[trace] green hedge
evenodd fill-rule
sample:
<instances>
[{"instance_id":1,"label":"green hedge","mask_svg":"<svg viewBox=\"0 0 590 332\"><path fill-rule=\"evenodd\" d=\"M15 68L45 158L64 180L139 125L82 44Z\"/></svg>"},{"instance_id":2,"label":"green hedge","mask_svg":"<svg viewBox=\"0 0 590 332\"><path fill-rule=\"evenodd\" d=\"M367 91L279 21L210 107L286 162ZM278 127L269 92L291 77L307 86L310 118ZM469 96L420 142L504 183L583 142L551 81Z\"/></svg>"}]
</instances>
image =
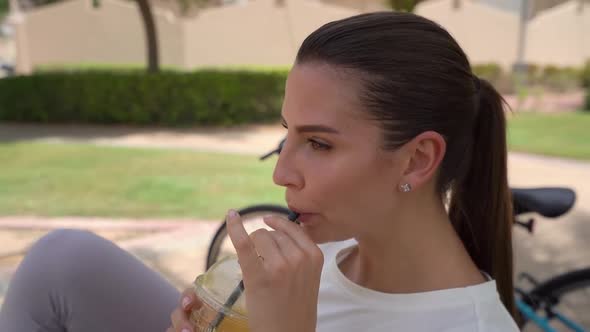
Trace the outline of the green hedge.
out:
<instances>
[{"instance_id":1,"label":"green hedge","mask_svg":"<svg viewBox=\"0 0 590 332\"><path fill-rule=\"evenodd\" d=\"M57 71L43 71L30 76L18 76L0 80L0 121L56 123L88 123L181 126L208 125L220 126L277 121L280 117L280 111L288 68L274 69L211 69L192 72L166 71L156 74L148 74L141 69L105 69ZM488 79L504 92L509 92L507 76L497 64L475 65L473 69L478 76ZM532 68L529 75L538 79L568 76L572 75L571 69L562 70L550 68ZM582 82L589 88L585 108L590 111L590 62L581 73Z\"/></svg>"},{"instance_id":2,"label":"green hedge","mask_svg":"<svg viewBox=\"0 0 590 332\"><path fill-rule=\"evenodd\" d=\"M205 70L186 73L169 71L151 75L139 70L118 71L106 70L70 72L44 72L29 76L19 76L0 80L0 121L59 123L89 123L181 126L202 125L231 125L258 122L274 121L279 119L287 71Z\"/></svg>"},{"instance_id":3,"label":"green hedge","mask_svg":"<svg viewBox=\"0 0 590 332\"><path fill-rule=\"evenodd\" d=\"M485 63L479 64L472 65L472 70L474 74L481 78L485 79L491 83L499 92L507 94L514 93L515 91L515 85L512 78L511 73L505 72L499 64L493 63Z\"/></svg>"},{"instance_id":4,"label":"green hedge","mask_svg":"<svg viewBox=\"0 0 590 332\"><path fill-rule=\"evenodd\" d=\"M586 63L581 73L582 85L583 86L587 88L590 88L590 58Z\"/></svg>"},{"instance_id":5,"label":"green hedge","mask_svg":"<svg viewBox=\"0 0 590 332\"><path fill-rule=\"evenodd\" d=\"M590 112L590 86L586 88L586 98L585 107L585 111Z\"/></svg>"},{"instance_id":6,"label":"green hedge","mask_svg":"<svg viewBox=\"0 0 590 332\"><path fill-rule=\"evenodd\" d=\"M582 84L586 89L586 94L585 111L590 112L590 59L589 59L582 70L581 74Z\"/></svg>"},{"instance_id":7,"label":"green hedge","mask_svg":"<svg viewBox=\"0 0 590 332\"><path fill-rule=\"evenodd\" d=\"M502 78L503 72L502 68L498 64L492 63L488 63L486 64L477 64L472 66L472 70L474 74L475 74L479 77L484 79L490 82L495 82Z\"/></svg>"},{"instance_id":8,"label":"green hedge","mask_svg":"<svg viewBox=\"0 0 590 332\"><path fill-rule=\"evenodd\" d=\"M8 12L8 0L0 0L0 21Z\"/></svg>"},{"instance_id":9,"label":"green hedge","mask_svg":"<svg viewBox=\"0 0 590 332\"><path fill-rule=\"evenodd\" d=\"M571 67L560 67L552 65L541 66L531 63L527 65L526 84L532 86L540 86L555 91L567 91L576 88L590 86L590 60L588 60L584 67L579 68ZM473 65L473 71L480 77L486 79L496 86L502 93L513 93L515 83L513 73L503 71L501 67L495 63L489 63L485 64L479 64Z\"/></svg>"},{"instance_id":10,"label":"green hedge","mask_svg":"<svg viewBox=\"0 0 590 332\"><path fill-rule=\"evenodd\" d=\"M540 82L545 86L551 89L559 91L565 91L574 88L582 86L582 71L580 68L566 67L560 67L548 65L544 68L540 78Z\"/></svg>"}]
</instances>

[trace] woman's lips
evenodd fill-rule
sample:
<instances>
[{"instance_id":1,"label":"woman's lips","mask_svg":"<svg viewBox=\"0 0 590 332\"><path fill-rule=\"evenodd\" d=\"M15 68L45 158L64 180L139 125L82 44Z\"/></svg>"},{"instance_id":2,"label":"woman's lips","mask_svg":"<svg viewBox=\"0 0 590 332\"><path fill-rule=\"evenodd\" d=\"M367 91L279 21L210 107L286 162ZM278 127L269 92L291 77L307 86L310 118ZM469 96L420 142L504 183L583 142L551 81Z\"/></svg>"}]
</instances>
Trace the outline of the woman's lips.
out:
<instances>
[{"instance_id":1,"label":"woman's lips","mask_svg":"<svg viewBox=\"0 0 590 332\"><path fill-rule=\"evenodd\" d=\"M304 212L288 204L288 208L292 211L299 214L298 218L295 220L297 221L301 224L309 224L312 218L317 215L316 213Z\"/></svg>"},{"instance_id":2,"label":"woman's lips","mask_svg":"<svg viewBox=\"0 0 590 332\"><path fill-rule=\"evenodd\" d=\"M303 224L308 224L311 220L316 214L314 213L300 213L299 217L296 220Z\"/></svg>"}]
</instances>

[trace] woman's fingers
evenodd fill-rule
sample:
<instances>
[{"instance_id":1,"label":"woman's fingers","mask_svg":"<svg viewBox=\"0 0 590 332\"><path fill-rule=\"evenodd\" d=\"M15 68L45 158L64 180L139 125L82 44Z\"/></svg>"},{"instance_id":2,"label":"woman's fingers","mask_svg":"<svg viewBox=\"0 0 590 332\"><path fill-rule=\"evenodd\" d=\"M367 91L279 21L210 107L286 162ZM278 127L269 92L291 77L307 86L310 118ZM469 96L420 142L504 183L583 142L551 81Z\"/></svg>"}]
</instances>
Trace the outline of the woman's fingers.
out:
<instances>
[{"instance_id":1,"label":"woman's fingers","mask_svg":"<svg viewBox=\"0 0 590 332\"><path fill-rule=\"evenodd\" d=\"M282 262L286 261L284 250L277 242L278 236L277 238L274 231L269 231L266 229L258 229L250 235L251 239L255 246L257 253L258 264L262 264L262 267L270 268L280 266Z\"/></svg>"},{"instance_id":2,"label":"woman's fingers","mask_svg":"<svg viewBox=\"0 0 590 332\"><path fill-rule=\"evenodd\" d=\"M269 231L265 229L259 229L248 236L240 216L231 209L227 217L227 226L228 234L236 250L241 269L243 273L245 286L252 283L263 282L268 279L283 279L286 273L293 274L304 270L311 266L316 270L323 266L323 255L318 247L299 226L283 218L277 217L265 217L264 222L276 231Z\"/></svg>"},{"instance_id":3,"label":"woman's fingers","mask_svg":"<svg viewBox=\"0 0 590 332\"><path fill-rule=\"evenodd\" d=\"M243 225L241 218L237 212L233 210L230 210L227 215L226 220L226 225L228 234L237 254L239 262L244 274L250 274L249 270L252 270L256 268L258 263L258 257L255 246Z\"/></svg>"},{"instance_id":4,"label":"woman's fingers","mask_svg":"<svg viewBox=\"0 0 590 332\"><path fill-rule=\"evenodd\" d=\"M200 307L202 304L201 302L196 295L193 289L191 288L187 288L189 289L184 290L181 296L180 301L180 305L182 309L186 312L190 312L192 309L196 309Z\"/></svg>"},{"instance_id":5,"label":"woman's fingers","mask_svg":"<svg viewBox=\"0 0 590 332\"><path fill-rule=\"evenodd\" d=\"M296 243L291 237L281 231L268 231L269 234L273 239L287 264L296 266L303 261L307 257L305 253Z\"/></svg>"},{"instance_id":6,"label":"woman's fingers","mask_svg":"<svg viewBox=\"0 0 590 332\"><path fill-rule=\"evenodd\" d=\"M191 324L185 311L180 308L176 308L172 313L171 316L171 320L174 331L181 332L193 332L193 330L191 326Z\"/></svg>"},{"instance_id":7,"label":"woman's fingers","mask_svg":"<svg viewBox=\"0 0 590 332\"><path fill-rule=\"evenodd\" d=\"M264 222L269 226L277 231L278 233L283 234L287 237L303 251L307 255L308 255L313 259L321 259L323 262L323 254L319 248L304 232L301 227L290 221L281 217L275 216L268 216L263 218ZM279 241L279 245L289 242Z\"/></svg>"},{"instance_id":8,"label":"woman's fingers","mask_svg":"<svg viewBox=\"0 0 590 332\"><path fill-rule=\"evenodd\" d=\"M200 308L202 304L201 300L197 297L192 288L189 288L184 290L180 297L179 306L172 312L170 317L172 325L166 332L193 332L192 325L189 318L191 311L195 310Z\"/></svg>"},{"instance_id":9,"label":"woman's fingers","mask_svg":"<svg viewBox=\"0 0 590 332\"><path fill-rule=\"evenodd\" d=\"M245 298L248 311L249 325L253 331L285 331L289 329L301 331L310 331L315 328L317 319L317 305L319 284L323 262L323 256L320 250L301 229L292 228L288 220L279 218L266 221L269 226L273 227L276 231L261 229L248 235L239 217L228 215L227 225L229 234L236 249L242 270L246 296ZM258 253L263 257L258 259Z\"/></svg>"}]
</instances>

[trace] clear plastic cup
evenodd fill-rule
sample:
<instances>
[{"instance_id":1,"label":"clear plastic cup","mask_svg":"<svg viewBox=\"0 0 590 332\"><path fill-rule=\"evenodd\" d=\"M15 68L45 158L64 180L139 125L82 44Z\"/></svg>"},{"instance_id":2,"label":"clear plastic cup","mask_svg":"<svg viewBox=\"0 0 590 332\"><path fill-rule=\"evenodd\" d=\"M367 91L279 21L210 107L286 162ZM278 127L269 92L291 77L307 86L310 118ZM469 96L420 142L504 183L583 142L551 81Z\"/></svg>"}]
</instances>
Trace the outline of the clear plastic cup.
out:
<instances>
[{"instance_id":1,"label":"clear plastic cup","mask_svg":"<svg viewBox=\"0 0 590 332\"><path fill-rule=\"evenodd\" d=\"M236 256L229 256L218 261L207 271L203 274L198 276L193 284L194 291L203 304L200 308L192 311L190 318L194 326L196 332L249 332L247 316L245 304L245 294L242 293L236 302L230 308L224 305L230 296L242 279L241 271ZM221 312L224 316L220 323L216 328L212 328L211 324L217 319Z\"/></svg>"}]
</instances>

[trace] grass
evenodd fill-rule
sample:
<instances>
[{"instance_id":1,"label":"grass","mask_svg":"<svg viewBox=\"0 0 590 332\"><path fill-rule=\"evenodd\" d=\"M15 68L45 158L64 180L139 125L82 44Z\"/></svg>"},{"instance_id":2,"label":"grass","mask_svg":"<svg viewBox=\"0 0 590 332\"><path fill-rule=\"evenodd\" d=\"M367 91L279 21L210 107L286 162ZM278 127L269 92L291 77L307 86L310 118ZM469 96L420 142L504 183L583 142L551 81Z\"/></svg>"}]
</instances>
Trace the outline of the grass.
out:
<instances>
[{"instance_id":1,"label":"grass","mask_svg":"<svg viewBox=\"0 0 590 332\"><path fill-rule=\"evenodd\" d=\"M269 203L284 204L283 189L271 183L274 161L261 162L254 156L231 155L216 153L200 153L189 151L109 147L77 144L23 143L0 143L0 215L75 216L150 218L189 218L220 219L229 208L238 208L257 203ZM590 112L548 114L520 112L509 118L509 146L512 151L517 151L586 160L590 160Z\"/></svg>"},{"instance_id":2,"label":"grass","mask_svg":"<svg viewBox=\"0 0 590 332\"><path fill-rule=\"evenodd\" d=\"M590 160L590 112L581 112L561 113L555 113L551 114L543 113L536 113L518 112L511 116L508 122L508 137L509 147L511 151L525 152L529 153L583 160Z\"/></svg>"},{"instance_id":3,"label":"grass","mask_svg":"<svg viewBox=\"0 0 590 332\"><path fill-rule=\"evenodd\" d=\"M272 183L273 161L259 162L255 156L247 156L147 149L103 147L85 145L26 143L0 144L0 215L9 215L133 217L144 218L170 217L220 219L229 208L238 208L257 203L284 203L282 189Z\"/></svg>"}]
</instances>

